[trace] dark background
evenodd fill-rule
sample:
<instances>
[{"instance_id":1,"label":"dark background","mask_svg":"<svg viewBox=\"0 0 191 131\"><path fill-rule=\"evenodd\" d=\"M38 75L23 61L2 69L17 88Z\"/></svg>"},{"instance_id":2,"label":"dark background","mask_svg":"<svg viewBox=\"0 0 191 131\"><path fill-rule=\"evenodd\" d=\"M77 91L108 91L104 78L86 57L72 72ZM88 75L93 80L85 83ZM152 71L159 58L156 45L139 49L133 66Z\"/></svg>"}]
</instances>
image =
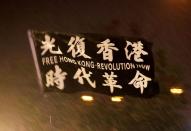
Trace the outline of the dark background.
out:
<instances>
[{"instance_id":1,"label":"dark background","mask_svg":"<svg viewBox=\"0 0 191 131\"><path fill-rule=\"evenodd\" d=\"M0 3L0 67L0 131L82 131L94 131L98 130L103 131L125 131L129 130L138 131L187 131L191 130L191 105L190 100L191 94L190 85L190 76L191 58L190 51L191 33L190 29L191 17L191 2L188 0L162 0L158 1L150 0L141 1L135 0L132 1L128 0L121 1L109 0L91 1L86 0L76 1L72 0L28 1L13 1L7 0ZM38 85L31 52L27 35L27 29L35 29L45 31L55 31L67 33L95 33L121 35L143 38L153 43L153 51L155 59L156 76L159 82L161 91L159 95L150 99L145 99L127 96L123 102L119 103L111 103L109 96L87 92L86 93L94 96L95 101L91 103L87 103L80 100L82 93L68 94L55 92L49 93L42 93ZM169 88L177 86L185 91L182 95L174 95L170 93Z\"/></svg>"}]
</instances>

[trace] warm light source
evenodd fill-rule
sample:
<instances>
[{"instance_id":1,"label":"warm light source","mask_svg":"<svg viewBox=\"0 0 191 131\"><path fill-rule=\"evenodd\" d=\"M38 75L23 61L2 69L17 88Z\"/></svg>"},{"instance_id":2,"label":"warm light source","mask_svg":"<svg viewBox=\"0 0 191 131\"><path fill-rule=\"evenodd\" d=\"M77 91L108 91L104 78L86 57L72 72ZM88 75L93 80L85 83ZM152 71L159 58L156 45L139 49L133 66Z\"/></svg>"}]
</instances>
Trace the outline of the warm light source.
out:
<instances>
[{"instance_id":1,"label":"warm light source","mask_svg":"<svg viewBox=\"0 0 191 131\"><path fill-rule=\"evenodd\" d=\"M124 99L123 98L122 96L113 96L112 98L111 96L111 101L114 102L120 102Z\"/></svg>"},{"instance_id":2,"label":"warm light source","mask_svg":"<svg viewBox=\"0 0 191 131\"><path fill-rule=\"evenodd\" d=\"M92 96L84 95L80 97L82 98L81 99L84 101L92 102L94 99Z\"/></svg>"},{"instance_id":3,"label":"warm light source","mask_svg":"<svg viewBox=\"0 0 191 131\"><path fill-rule=\"evenodd\" d=\"M183 93L183 89L180 88L182 87L172 87L170 90L171 93L174 94L182 94Z\"/></svg>"}]
</instances>

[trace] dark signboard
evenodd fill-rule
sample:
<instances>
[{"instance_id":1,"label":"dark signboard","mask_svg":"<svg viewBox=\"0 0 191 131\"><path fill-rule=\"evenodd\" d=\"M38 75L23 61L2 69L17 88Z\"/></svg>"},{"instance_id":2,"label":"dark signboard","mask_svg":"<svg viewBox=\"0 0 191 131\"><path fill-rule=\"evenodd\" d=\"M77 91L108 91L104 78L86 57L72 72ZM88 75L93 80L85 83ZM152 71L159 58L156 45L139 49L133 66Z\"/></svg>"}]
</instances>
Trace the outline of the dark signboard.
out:
<instances>
[{"instance_id":1,"label":"dark signboard","mask_svg":"<svg viewBox=\"0 0 191 131\"><path fill-rule=\"evenodd\" d=\"M158 93L158 87L155 81L154 76L154 66L153 57L151 49L151 44L145 41L146 40L132 38L115 36L92 34L64 34L53 32L49 32L29 31L28 34L37 72L40 85L44 91L59 91L63 92L70 93L81 91L90 91L107 94L108 95L119 95L148 96L152 96Z\"/></svg>"}]
</instances>

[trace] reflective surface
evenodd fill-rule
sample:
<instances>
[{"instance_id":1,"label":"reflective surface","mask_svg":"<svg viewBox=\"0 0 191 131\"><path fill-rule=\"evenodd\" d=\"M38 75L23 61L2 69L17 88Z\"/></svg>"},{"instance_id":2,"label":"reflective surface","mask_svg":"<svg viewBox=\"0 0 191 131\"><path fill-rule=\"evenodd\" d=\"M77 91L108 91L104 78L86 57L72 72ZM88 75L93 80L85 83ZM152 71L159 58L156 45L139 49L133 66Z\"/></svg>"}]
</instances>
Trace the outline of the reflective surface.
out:
<instances>
[{"instance_id":1,"label":"reflective surface","mask_svg":"<svg viewBox=\"0 0 191 131\"><path fill-rule=\"evenodd\" d=\"M14 2L11 1L1 2L0 14L1 18L0 25L0 47L1 51L0 60L0 105L0 130L5 131L63 131L93 131L97 130L104 131L125 131L129 130L138 131L191 131L191 101L190 77L191 57L190 52L191 46L190 42L191 34L190 28L191 18L191 4L189 0L165 0L157 1L147 0L143 2L133 1L96 1L92 2L88 1L63 1L59 0L55 2L44 1L38 2L33 1L25 2L20 1ZM68 94L55 92L45 93L41 92L37 83L36 74L27 36L27 29L34 29L64 32L88 32L131 36L144 38L153 43L153 51L155 58L156 76L159 82L160 88L160 94L150 99L125 96L121 102L112 102L109 96L87 92L82 93ZM93 96L94 100L91 102L82 101L81 97L83 94ZM183 93L172 93L171 88L182 88Z\"/></svg>"}]
</instances>

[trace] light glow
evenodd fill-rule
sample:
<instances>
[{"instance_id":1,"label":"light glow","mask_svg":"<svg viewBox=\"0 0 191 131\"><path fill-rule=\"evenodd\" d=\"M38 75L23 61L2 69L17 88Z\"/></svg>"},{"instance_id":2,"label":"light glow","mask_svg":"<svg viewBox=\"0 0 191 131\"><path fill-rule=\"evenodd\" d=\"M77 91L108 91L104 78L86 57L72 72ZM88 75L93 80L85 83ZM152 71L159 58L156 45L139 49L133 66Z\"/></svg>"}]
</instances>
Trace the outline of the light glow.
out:
<instances>
[{"instance_id":1,"label":"light glow","mask_svg":"<svg viewBox=\"0 0 191 131\"><path fill-rule=\"evenodd\" d=\"M91 96L85 95L84 95L82 97L81 95L81 99L84 101L91 102L95 99Z\"/></svg>"},{"instance_id":2,"label":"light glow","mask_svg":"<svg viewBox=\"0 0 191 131\"><path fill-rule=\"evenodd\" d=\"M120 102L124 99L123 98L122 96L113 96L115 97L111 97L111 101L114 102Z\"/></svg>"},{"instance_id":3,"label":"light glow","mask_svg":"<svg viewBox=\"0 0 191 131\"><path fill-rule=\"evenodd\" d=\"M182 94L184 92L183 89L182 89L179 87L174 87L170 89L170 92L173 94Z\"/></svg>"}]
</instances>

